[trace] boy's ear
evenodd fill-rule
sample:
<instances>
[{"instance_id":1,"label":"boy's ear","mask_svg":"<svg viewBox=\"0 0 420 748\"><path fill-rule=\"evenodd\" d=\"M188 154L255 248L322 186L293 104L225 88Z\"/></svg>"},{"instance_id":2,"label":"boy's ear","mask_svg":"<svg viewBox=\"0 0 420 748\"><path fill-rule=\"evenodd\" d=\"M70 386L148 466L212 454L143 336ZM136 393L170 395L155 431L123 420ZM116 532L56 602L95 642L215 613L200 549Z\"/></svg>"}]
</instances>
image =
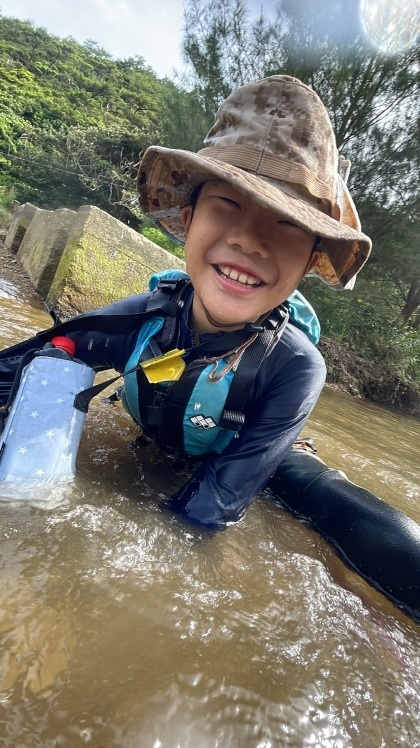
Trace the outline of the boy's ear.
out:
<instances>
[{"instance_id":1,"label":"boy's ear","mask_svg":"<svg viewBox=\"0 0 420 748\"><path fill-rule=\"evenodd\" d=\"M187 237L189 229L191 225L193 214L193 208L192 204L187 206L183 206L180 210L180 215L184 230Z\"/></svg>"},{"instance_id":2,"label":"boy's ear","mask_svg":"<svg viewBox=\"0 0 420 748\"><path fill-rule=\"evenodd\" d=\"M322 252L317 250L314 250L312 254L305 270L305 275L311 271L312 269L317 263L321 256Z\"/></svg>"}]
</instances>

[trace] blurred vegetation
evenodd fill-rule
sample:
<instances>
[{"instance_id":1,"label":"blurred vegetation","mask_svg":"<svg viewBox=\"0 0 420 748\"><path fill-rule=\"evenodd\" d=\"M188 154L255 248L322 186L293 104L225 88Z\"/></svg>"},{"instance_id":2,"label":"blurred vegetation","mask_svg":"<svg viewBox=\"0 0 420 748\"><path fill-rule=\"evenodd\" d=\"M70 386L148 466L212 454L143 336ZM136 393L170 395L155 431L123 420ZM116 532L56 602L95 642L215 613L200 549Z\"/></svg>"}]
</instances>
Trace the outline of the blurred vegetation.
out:
<instances>
[{"instance_id":1,"label":"blurred vegetation","mask_svg":"<svg viewBox=\"0 0 420 748\"><path fill-rule=\"evenodd\" d=\"M153 226L144 228L141 233L153 242L176 256L180 259L185 260L184 248L178 244L156 227Z\"/></svg>"},{"instance_id":2,"label":"blurred vegetation","mask_svg":"<svg viewBox=\"0 0 420 748\"><path fill-rule=\"evenodd\" d=\"M82 45L69 38L61 40L32 24L0 16L0 224L7 222L13 199L50 209L94 204L180 257L184 251L154 227L138 208L135 185L138 161L150 143L197 151L213 121L218 105L235 86L273 73L296 75L319 93L330 113L340 151L353 162L349 183L365 232L372 237L374 249L352 292L336 293L310 278L304 281L302 289L318 312L324 333L383 365L393 366L405 378L420 380L420 201L418 188L420 173L420 49L414 45L399 54L385 55L372 46L362 31L356 0L311 0L283 0L273 18L262 14L253 21L243 0L186 0L183 52L188 71L182 80L159 79L140 56L117 61L91 40Z\"/></svg>"},{"instance_id":3,"label":"blurred vegetation","mask_svg":"<svg viewBox=\"0 0 420 748\"><path fill-rule=\"evenodd\" d=\"M30 201L39 207L51 209L62 207L75 209L85 204L94 204L137 230L144 220L137 206L135 180L140 154L152 143L167 145L173 141L181 115L192 131L194 119L191 112L191 96L169 80L159 80L141 57L115 60L94 42L79 44L70 38L61 40L30 23L0 16L0 185L14 187L16 199L21 202ZM187 137L189 128L183 126L182 131Z\"/></svg>"},{"instance_id":4,"label":"blurred vegetation","mask_svg":"<svg viewBox=\"0 0 420 748\"><path fill-rule=\"evenodd\" d=\"M0 185L0 231L5 231L9 227L12 217L12 213L14 202L14 192L13 188L5 187Z\"/></svg>"}]
</instances>

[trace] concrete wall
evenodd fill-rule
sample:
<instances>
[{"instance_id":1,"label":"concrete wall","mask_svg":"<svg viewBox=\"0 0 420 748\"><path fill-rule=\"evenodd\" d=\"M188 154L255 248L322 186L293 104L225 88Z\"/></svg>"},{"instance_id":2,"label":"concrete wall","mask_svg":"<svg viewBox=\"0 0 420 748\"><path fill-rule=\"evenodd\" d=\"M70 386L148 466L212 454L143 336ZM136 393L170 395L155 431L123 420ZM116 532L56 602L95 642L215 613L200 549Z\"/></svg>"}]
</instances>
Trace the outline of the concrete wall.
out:
<instances>
[{"instance_id":1,"label":"concrete wall","mask_svg":"<svg viewBox=\"0 0 420 748\"><path fill-rule=\"evenodd\" d=\"M34 215L17 252L17 257L28 274L35 288L44 299L47 297L59 263L70 234L72 226L76 216L76 212L68 209L60 209L54 211L38 210Z\"/></svg>"},{"instance_id":2,"label":"concrete wall","mask_svg":"<svg viewBox=\"0 0 420 748\"><path fill-rule=\"evenodd\" d=\"M13 253L17 253L18 250L24 238L26 231L34 216L38 212L43 212L30 203L25 203L17 208L15 212L4 242L6 247Z\"/></svg>"},{"instance_id":3,"label":"concrete wall","mask_svg":"<svg viewBox=\"0 0 420 748\"><path fill-rule=\"evenodd\" d=\"M6 238L6 245L16 251L19 260L49 308L53 309L63 316L70 316L97 308L129 295L147 290L149 277L156 272L170 268L185 269L185 263L108 214L93 206L83 206L76 212L65 209L53 211L40 210L26 203L18 209Z\"/></svg>"},{"instance_id":4,"label":"concrete wall","mask_svg":"<svg viewBox=\"0 0 420 748\"><path fill-rule=\"evenodd\" d=\"M66 315L73 314L77 311L88 311L116 300L146 290L149 276L157 271L175 267L184 268L184 263L152 242L96 207L84 205L77 213L53 280L46 298L47 305Z\"/></svg>"}]
</instances>

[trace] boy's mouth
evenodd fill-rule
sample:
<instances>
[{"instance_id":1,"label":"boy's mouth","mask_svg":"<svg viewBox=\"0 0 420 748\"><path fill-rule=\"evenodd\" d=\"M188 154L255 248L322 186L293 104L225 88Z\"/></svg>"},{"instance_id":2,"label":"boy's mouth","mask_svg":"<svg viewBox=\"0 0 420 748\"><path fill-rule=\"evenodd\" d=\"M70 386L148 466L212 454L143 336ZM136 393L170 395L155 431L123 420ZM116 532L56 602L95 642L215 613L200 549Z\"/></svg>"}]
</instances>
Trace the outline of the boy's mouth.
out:
<instances>
[{"instance_id":1,"label":"boy's mouth","mask_svg":"<svg viewBox=\"0 0 420 748\"><path fill-rule=\"evenodd\" d=\"M259 279L251 274L240 271L232 267L225 265L215 265L215 268L218 274L226 278L239 284L244 285L250 287L256 287L262 285L263 282Z\"/></svg>"}]
</instances>

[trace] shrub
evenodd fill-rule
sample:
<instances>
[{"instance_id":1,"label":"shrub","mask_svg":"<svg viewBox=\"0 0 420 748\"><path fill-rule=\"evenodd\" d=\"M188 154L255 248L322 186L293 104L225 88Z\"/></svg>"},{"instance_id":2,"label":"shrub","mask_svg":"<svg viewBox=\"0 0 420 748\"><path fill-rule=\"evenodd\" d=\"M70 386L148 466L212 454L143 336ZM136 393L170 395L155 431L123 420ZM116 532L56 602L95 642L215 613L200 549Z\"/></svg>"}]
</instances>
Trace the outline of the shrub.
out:
<instances>
[{"instance_id":1,"label":"shrub","mask_svg":"<svg viewBox=\"0 0 420 748\"><path fill-rule=\"evenodd\" d=\"M12 216L12 205L14 201L14 193L13 188L2 186L0 184L0 230L4 230L8 228L10 224Z\"/></svg>"},{"instance_id":2,"label":"shrub","mask_svg":"<svg viewBox=\"0 0 420 748\"><path fill-rule=\"evenodd\" d=\"M184 249L169 237L157 228L155 227L146 227L141 232L144 236L159 246L167 250L180 259L184 260L185 258Z\"/></svg>"}]
</instances>

